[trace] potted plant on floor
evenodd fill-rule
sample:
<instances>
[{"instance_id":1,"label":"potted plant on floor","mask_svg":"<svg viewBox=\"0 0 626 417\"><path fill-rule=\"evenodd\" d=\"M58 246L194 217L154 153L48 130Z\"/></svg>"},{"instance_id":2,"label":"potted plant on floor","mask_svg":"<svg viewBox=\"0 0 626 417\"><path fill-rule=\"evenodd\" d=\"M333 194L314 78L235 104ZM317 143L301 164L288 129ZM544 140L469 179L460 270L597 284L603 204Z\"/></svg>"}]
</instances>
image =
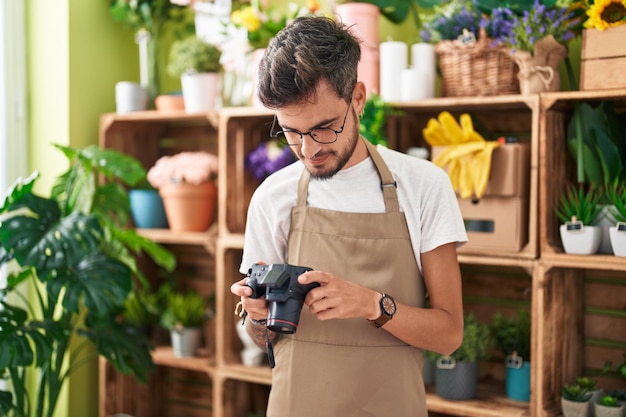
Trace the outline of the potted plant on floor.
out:
<instances>
[{"instance_id":1,"label":"potted plant on floor","mask_svg":"<svg viewBox=\"0 0 626 417\"><path fill-rule=\"evenodd\" d=\"M610 241L613 252L616 256L626 256L626 185L615 185L607 189L607 198L612 206L609 213L609 218L614 222L615 226L609 228Z\"/></svg>"},{"instance_id":2,"label":"potted plant on floor","mask_svg":"<svg viewBox=\"0 0 626 417\"><path fill-rule=\"evenodd\" d=\"M122 183L132 185L146 173L139 163L131 157L94 146L80 150L55 144L70 160L70 168L55 180L48 198L34 193L34 185L39 177L37 173L13 186L0 206L0 265L8 271L7 286L0 291L0 374L8 375L10 390L0 390L0 413L24 416L53 415L62 388L72 372L93 357L83 348L90 343L121 372L145 382L153 367L150 341L141 335L130 337L125 326L118 322L119 310L132 288L135 277L145 280L137 267L133 252L146 252L160 265L172 270L175 261L169 252L125 227L129 217L128 198ZM39 383L32 382L30 368L35 370ZM98 182L101 177L118 181ZM28 298L29 289L34 295Z\"/></svg>"},{"instance_id":3,"label":"potted plant on floor","mask_svg":"<svg viewBox=\"0 0 626 417\"><path fill-rule=\"evenodd\" d=\"M196 231L206 231L214 220L217 201L217 186L218 158L211 153L198 151L199 152L183 152L170 156L162 156L148 172L147 177L151 185L158 190L163 200L166 215L170 229L175 232Z\"/></svg>"},{"instance_id":4,"label":"potted plant on floor","mask_svg":"<svg viewBox=\"0 0 626 417\"><path fill-rule=\"evenodd\" d=\"M435 377L436 392L440 397L450 400L468 400L475 397L478 379L477 368L478 359L486 358L493 343L488 325L477 320L473 314L467 314L464 321L464 335L462 344L455 352L448 356L440 356L437 361L437 367Z\"/></svg>"},{"instance_id":5,"label":"potted plant on floor","mask_svg":"<svg viewBox=\"0 0 626 417\"><path fill-rule=\"evenodd\" d=\"M183 357L196 356L202 340L202 327L208 316L207 309L207 300L195 291L189 290L185 292L181 292L173 290L165 290L164 294L165 309L161 317L161 324L170 332L173 350L176 357Z\"/></svg>"},{"instance_id":6,"label":"potted plant on floor","mask_svg":"<svg viewBox=\"0 0 626 417\"><path fill-rule=\"evenodd\" d=\"M490 329L494 338L496 347L505 355L506 377L506 393L507 397L512 399L526 402L530 400L530 363L531 341L531 323L530 314L527 310L522 310L517 312L517 317L507 317L499 312L494 315Z\"/></svg>"},{"instance_id":7,"label":"potted plant on floor","mask_svg":"<svg viewBox=\"0 0 626 417\"><path fill-rule=\"evenodd\" d=\"M560 236L566 253L573 254L593 254L597 251L603 231L593 223L600 213L599 203L601 194L595 188L582 185L570 185L562 194L559 203L556 209L556 214L563 223L560 227Z\"/></svg>"},{"instance_id":8,"label":"potted plant on floor","mask_svg":"<svg viewBox=\"0 0 626 417\"><path fill-rule=\"evenodd\" d=\"M217 46L210 44L198 37L192 36L172 43L167 70L171 76L180 78L182 88L184 105L186 113L205 112L215 107L218 94L219 74L222 68L220 62L221 52Z\"/></svg>"},{"instance_id":9,"label":"potted plant on floor","mask_svg":"<svg viewBox=\"0 0 626 417\"><path fill-rule=\"evenodd\" d=\"M590 401L592 394L588 389L574 382L574 383L565 385L562 390L561 404L564 417L587 417L588 415Z\"/></svg>"}]
</instances>

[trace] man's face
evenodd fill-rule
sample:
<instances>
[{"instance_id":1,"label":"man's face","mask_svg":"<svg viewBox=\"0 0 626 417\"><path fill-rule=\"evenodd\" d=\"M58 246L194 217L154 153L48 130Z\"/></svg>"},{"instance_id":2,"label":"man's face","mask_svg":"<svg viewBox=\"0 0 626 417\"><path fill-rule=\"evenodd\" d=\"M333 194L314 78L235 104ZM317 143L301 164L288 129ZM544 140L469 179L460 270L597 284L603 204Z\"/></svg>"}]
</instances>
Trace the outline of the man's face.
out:
<instances>
[{"instance_id":1,"label":"man's face","mask_svg":"<svg viewBox=\"0 0 626 417\"><path fill-rule=\"evenodd\" d=\"M308 102L291 105L280 109L276 112L278 122L281 129L300 132L307 132L319 128L329 128L335 131L342 131L336 135L336 142L323 144L316 142L309 134L304 134L299 144L291 147L295 154L304 164L314 178L326 179L330 178L343 168L351 166L356 162L351 160L359 139L359 125L353 106L342 99L338 98L327 82L322 81L317 89L316 98L313 102Z\"/></svg>"}]
</instances>

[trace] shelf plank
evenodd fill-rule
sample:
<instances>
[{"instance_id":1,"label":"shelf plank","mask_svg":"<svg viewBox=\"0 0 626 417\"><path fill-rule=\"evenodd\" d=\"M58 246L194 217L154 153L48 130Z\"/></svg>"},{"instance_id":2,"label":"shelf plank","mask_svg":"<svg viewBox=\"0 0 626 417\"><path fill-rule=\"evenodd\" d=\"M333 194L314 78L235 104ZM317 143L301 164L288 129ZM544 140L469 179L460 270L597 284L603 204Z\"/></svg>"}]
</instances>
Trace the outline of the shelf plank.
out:
<instances>
[{"instance_id":1,"label":"shelf plank","mask_svg":"<svg viewBox=\"0 0 626 417\"><path fill-rule=\"evenodd\" d=\"M576 255L561 253L543 253L542 255L541 262L548 268L554 267L599 270L622 271L626 270L626 257L622 257L611 255L604 255L600 254L594 255Z\"/></svg>"},{"instance_id":2,"label":"shelf plank","mask_svg":"<svg viewBox=\"0 0 626 417\"><path fill-rule=\"evenodd\" d=\"M505 397L502 392L503 390L502 385L478 384L476 395L475 399L464 401L452 401L443 399L436 394L433 387L427 387L427 393L426 400L428 410L432 412L444 413L450 415L470 417L526 417L530 416L529 405L528 403L512 400Z\"/></svg>"},{"instance_id":3,"label":"shelf plank","mask_svg":"<svg viewBox=\"0 0 626 417\"><path fill-rule=\"evenodd\" d=\"M158 243L165 244L175 244L198 245L207 245L212 240L212 236L207 232L173 232L169 229L136 229L137 233Z\"/></svg>"},{"instance_id":4,"label":"shelf plank","mask_svg":"<svg viewBox=\"0 0 626 417\"><path fill-rule=\"evenodd\" d=\"M212 358L200 351L200 356L190 357L176 357L171 346L161 346L156 348L152 353L153 360L156 365L201 372L214 376L216 371L215 372L214 358Z\"/></svg>"},{"instance_id":5,"label":"shelf plank","mask_svg":"<svg viewBox=\"0 0 626 417\"><path fill-rule=\"evenodd\" d=\"M219 373L222 378L239 380L264 385L271 385L272 377L272 372L270 368L266 366L247 366L238 364L220 366Z\"/></svg>"}]
</instances>

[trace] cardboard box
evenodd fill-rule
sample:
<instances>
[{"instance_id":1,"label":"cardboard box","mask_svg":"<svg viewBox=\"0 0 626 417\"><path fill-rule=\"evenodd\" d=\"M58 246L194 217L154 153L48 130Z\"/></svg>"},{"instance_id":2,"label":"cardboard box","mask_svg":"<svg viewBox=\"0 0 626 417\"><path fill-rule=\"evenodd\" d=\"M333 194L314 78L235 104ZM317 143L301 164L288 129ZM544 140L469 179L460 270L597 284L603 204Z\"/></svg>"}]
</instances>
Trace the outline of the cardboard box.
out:
<instances>
[{"instance_id":1,"label":"cardboard box","mask_svg":"<svg viewBox=\"0 0 626 417\"><path fill-rule=\"evenodd\" d=\"M479 251L518 252L528 243L528 202L527 198L511 197L485 197L476 202L469 199L458 199L468 235L468 243L461 248L459 252L476 250Z\"/></svg>"},{"instance_id":2,"label":"cardboard box","mask_svg":"<svg viewBox=\"0 0 626 417\"><path fill-rule=\"evenodd\" d=\"M508 143L497 148L493 151L490 178L484 197L527 197L529 192L530 164L530 145L527 143ZM433 147L432 152L433 158L444 150L446 147Z\"/></svg>"},{"instance_id":3,"label":"cardboard box","mask_svg":"<svg viewBox=\"0 0 626 417\"><path fill-rule=\"evenodd\" d=\"M582 37L581 56L580 90L594 90L626 88L626 23L619 26L609 28L602 31L595 29L584 29Z\"/></svg>"}]
</instances>

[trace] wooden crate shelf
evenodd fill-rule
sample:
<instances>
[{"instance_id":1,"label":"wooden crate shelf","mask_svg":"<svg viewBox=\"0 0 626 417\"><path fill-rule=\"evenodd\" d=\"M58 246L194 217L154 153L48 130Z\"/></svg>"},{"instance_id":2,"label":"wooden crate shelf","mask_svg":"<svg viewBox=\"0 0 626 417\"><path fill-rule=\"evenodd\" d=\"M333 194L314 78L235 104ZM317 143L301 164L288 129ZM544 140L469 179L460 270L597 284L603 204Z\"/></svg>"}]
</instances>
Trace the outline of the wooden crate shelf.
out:
<instances>
[{"instance_id":1,"label":"wooden crate shelf","mask_svg":"<svg viewBox=\"0 0 626 417\"><path fill-rule=\"evenodd\" d=\"M540 109L538 95L511 95L491 97L487 99L470 97L464 98L449 98L425 100L418 102L393 105L401 114L390 118L387 125L387 135L390 147L405 152L411 147L431 148L422 135L422 129L426 126L429 119L435 118L444 110L449 112L458 120L460 113L470 113L476 130L483 132L490 132L494 138L501 136L512 136L517 138L519 142L530 144L530 166L528 167L530 187L524 209L527 214L527 240L520 251L472 249L470 245L460 248L459 254L493 258L528 259L536 259L539 254L538 227L538 200L539 196L538 185L539 149L538 142Z\"/></svg>"},{"instance_id":2,"label":"wooden crate shelf","mask_svg":"<svg viewBox=\"0 0 626 417\"><path fill-rule=\"evenodd\" d=\"M567 181L572 179L573 165L566 151L564 130L576 102L610 100L626 112L626 89L612 90L487 97L443 98L395 105L403 113L390 118L388 128L389 146L405 152L410 146L426 146L421 131L429 119L446 109L456 117L463 112L469 112L476 124L498 134L517 136L530 145L528 216L528 240L520 252L474 251L461 249L458 256L464 279L464 308L487 322L496 311L511 313L521 307L530 308L532 321L531 401L526 403L509 400L504 395L505 368L497 356L480 362L478 396L470 401L448 401L438 397L431 386L426 397L429 411L433 416L508 417L560 417L560 388L577 375L594 375L606 387L615 387L618 380L597 374L605 359L618 362L626 342L624 310L626 259L607 255L578 256L563 254L553 209L558 195ZM244 168L245 155L268 138L273 115L270 111L248 108L233 108L202 114L189 115L182 112L139 112L126 115L104 115L101 120L101 145L134 155L148 168L161 156L182 150L203 149L216 153L220 159L218 221L208 233L175 233L162 229L141 229L141 234L173 249L183 264L183 271L213 268L209 276L188 283L216 295L216 315L211 328L205 332L212 340L204 357L185 359L174 358L169 347L159 347L153 356L158 367L149 384L140 387L117 373L102 359L100 377L101 417L124 411L136 417L158 417L162 415L179 415L226 417L246 417L246 413L264 411L271 382L271 371L267 366L249 367L242 365L239 353L242 347L236 333L234 308L237 300L230 292L231 283L243 278L239 270L243 248L247 209L251 196L259 183ZM161 382L166 378L192 377L200 390L189 389L188 396L203 396L199 404L188 404L178 395L186 390L174 386L171 398L162 391Z\"/></svg>"},{"instance_id":3,"label":"wooden crate shelf","mask_svg":"<svg viewBox=\"0 0 626 417\"><path fill-rule=\"evenodd\" d=\"M596 105L602 101L609 101L613 103L617 112L626 113L626 88L616 90L588 91L550 93L541 96L542 117L540 127L540 142L541 166L540 184L542 184L540 197L539 214L542 224L540 224L540 246L542 256L549 256L553 254L563 254L563 250L559 233L560 222L554 212L558 204L561 194L568 184L576 182L576 170L575 161L571 156L567 148L567 125L571 119L575 103L587 102Z\"/></svg>"},{"instance_id":4,"label":"wooden crate shelf","mask_svg":"<svg viewBox=\"0 0 626 417\"><path fill-rule=\"evenodd\" d=\"M527 417L531 415L528 403L511 400L506 398L503 386L500 384L493 384L482 382L477 386L476 399L464 401L452 401L444 400L436 394L433 387L427 387L427 393L426 400L429 412L439 413L452 416L477 417Z\"/></svg>"}]
</instances>

